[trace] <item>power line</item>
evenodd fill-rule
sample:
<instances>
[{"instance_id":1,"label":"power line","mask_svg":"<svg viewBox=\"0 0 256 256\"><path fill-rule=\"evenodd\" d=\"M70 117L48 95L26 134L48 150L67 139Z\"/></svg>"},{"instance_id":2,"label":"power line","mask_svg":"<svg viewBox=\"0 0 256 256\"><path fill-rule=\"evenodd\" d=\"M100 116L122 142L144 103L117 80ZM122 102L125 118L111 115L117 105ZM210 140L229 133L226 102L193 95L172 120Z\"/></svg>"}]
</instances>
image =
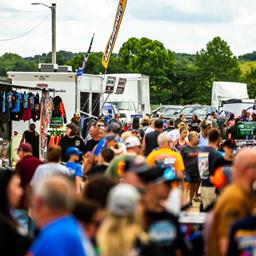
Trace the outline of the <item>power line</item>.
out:
<instances>
[{"instance_id":1,"label":"power line","mask_svg":"<svg viewBox=\"0 0 256 256\"><path fill-rule=\"evenodd\" d=\"M45 21L48 20L46 19L50 16L50 12L42 21L27 31L25 32L20 35L14 37L2 39L0 39L0 42L7 41L15 40L25 36L36 29L38 27Z\"/></svg>"}]
</instances>

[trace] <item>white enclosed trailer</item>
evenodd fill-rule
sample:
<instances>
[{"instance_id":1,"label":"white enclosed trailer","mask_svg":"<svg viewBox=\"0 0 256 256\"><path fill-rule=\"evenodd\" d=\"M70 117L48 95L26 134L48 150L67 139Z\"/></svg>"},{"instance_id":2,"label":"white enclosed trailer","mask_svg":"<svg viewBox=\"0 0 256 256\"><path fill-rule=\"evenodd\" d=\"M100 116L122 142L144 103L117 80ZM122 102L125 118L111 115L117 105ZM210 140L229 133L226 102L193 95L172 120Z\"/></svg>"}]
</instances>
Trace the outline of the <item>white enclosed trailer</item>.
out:
<instances>
[{"instance_id":1,"label":"white enclosed trailer","mask_svg":"<svg viewBox=\"0 0 256 256\"><path fill-rule=\"evenodd\" d=\"M213 82L212 91L212 96L211 105L219 110L220 110L221 105L222 101L224 101L232 99L236 99L245 100L249 98L247 88L247 84L243 83L229 82L219 82L215 81L217 82Z\"/></svg>"},{"instance_id":2,"label":"white enclosed trailer","mask_svg":"<svg viewBox=\"0 0 256 256\"><path fill-rule=\"evenodd\" d=\"M114 104L118 109L122 115L126 115L127 120L131 120L131 115L151 113L150 104L150 94L149 81L149 77L141 74L109 74L106 76L111 76L116 77L116 85L117 85L119 78L123 78L127 79L126 85L123 94L115 94L115 92L108 96L106 94L104 97L107 102Z\"/></svg>"}]
</instances>

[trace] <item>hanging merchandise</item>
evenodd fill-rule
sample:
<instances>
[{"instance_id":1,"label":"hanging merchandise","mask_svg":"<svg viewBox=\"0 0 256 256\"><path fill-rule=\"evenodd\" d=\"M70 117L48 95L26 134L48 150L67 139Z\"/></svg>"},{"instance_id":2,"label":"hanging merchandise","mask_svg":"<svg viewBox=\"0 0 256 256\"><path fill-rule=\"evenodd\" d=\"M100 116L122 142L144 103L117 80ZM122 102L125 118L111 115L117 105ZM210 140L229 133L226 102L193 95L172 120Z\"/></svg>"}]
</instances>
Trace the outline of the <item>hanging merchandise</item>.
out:
<instances>
[{"instance_id":1,"label":"hanging merchandise","mask_svg":"<svg viewBox=\"0 0 256 256\"><path fill-rule=\"evenodd\" d=\"M33 99L32 117L33 121L35 122L39 120L40 120L40 100L38 92Z\"/></svg>"},{"instance_id":2,"label":"hanging merchandise","mask_svg":"<svg viewBox=\"0 0 256 256\"><path fill-rule=\"evenodd\" d=\"M47 144L47 138L46 133L49 126L49 122L52 111L52 106L53 106L51 97L49 96L49 92L48 92L44 90L42 92L41 104L40 121L41 139L41 152L44 159L44 157L46 152Z\"/></svg>"},{"instance_id":3,"label":"hanging merchandise","mask_svg":"<svg viewBox=\"0 0 256 256\"><path fill-rule=\"evenodd\" d=\"M53 105L52 118L62 118L62 126L63 124L63 123L67 123L65 108L62 100L60 96L57 96L53 98Z\"/></svg>"}]
</instances>

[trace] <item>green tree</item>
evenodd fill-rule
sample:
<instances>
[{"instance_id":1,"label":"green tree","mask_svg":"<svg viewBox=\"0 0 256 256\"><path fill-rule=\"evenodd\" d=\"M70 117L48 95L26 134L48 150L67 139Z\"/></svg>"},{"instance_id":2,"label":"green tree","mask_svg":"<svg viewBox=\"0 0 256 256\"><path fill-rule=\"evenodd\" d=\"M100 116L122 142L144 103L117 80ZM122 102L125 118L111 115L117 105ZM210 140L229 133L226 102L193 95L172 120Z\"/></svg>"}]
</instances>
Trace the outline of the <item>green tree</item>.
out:
<instances>
[{"instance_id":1,"label":"green tree","mask_svg":"<svg viewBox=\"0 0 256 256\"><path fill-rule=\"evenodd\" d=\"M250 98L255 99L256 97L256 68L251 68L251 70L247 72L246 73L243 77L243 80L246 84L247 82L248 87L248 91L249 95Z\"/></svg>"},{"instance_id":2,"label":"green tree","mask_svg":"<svg viewBox=\"0 0 256 256\"><path fill-rule=\"evenodd\" d=\"M175 56L170 50L166 49L162 43L156 40L152 40L147 38L143 38L139 39L135 38L131 38L125 43L124 43L119 52L118 55L124 68L126 72L135 73L141 73L150 76L151 102L154 104L164 103L168 103L172 97L174 93L172 85L173 69L175 61Z\"/></svg>"},{"instance_id":3,"label":"green tree","mask_svg":"<svg viewBox=\"0 0 256 256\"><path fill-rule=\"evenodd\" d=\"M37 65L30 61L24 59L20 56L16 54L10 53L6 53L0 57L0 76L6 76L8 71L36 71L37 69Z\"/></svg>"},{"instance_id":4,"label":"green tree","mask_svg":"<svg viewBox=\"0 0 256 256\"><path fill-rule=\"evenodd\" d=\"M237 59L233 54L230 49L229 45L223 40L219 37L215 37L214 39L207 44L206 49L202 49L201 51L196 53L196 60L195 62L197 70L198 76L198 80L195 86L196 91L197 89L198 102L203 103L209 104L211 96L211 90L213 81L233 81L235 82L240 81L241 72L239 67L239 63Z\"/></svg>"}]
</instances>

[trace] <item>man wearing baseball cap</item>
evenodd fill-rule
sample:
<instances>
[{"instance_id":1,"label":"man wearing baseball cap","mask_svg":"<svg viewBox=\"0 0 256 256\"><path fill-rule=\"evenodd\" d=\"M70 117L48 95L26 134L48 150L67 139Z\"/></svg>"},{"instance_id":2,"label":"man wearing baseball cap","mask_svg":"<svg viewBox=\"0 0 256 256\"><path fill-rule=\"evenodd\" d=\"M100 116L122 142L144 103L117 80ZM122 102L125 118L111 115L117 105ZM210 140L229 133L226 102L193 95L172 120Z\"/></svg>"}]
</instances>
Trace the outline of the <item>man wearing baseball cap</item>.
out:
<instances>
[{"instance_id":1,"label":"man wearing baseball cap","mask_svg":"<svg viewBox=\"0 0 256 256\"><path fill-rule=\"evenodd\" d=\"M126 159L132 157L130 156L135 156L139 154L141 144L139 139L135 136L130 136L125 140L125 144L127 152L127 153L117 157L111 162L106 171L106 175L116 179L120 178L118 174L118 170L122 164Z\"/></svg>"},{"instance_id":2,"label":"man wearing baseball cap","mask_svg":"<svg viewBox=\"0 0 256 256\"><path fill-rule=\"evenodd\" d=\"M81 164L78 164L79 159L83 152L78 149L79 148L73 147L69 147L66 151L66 156L68 160L65 165L70 171L71 176L74 178L76 188L76 192L79 193L81 192L81 178L83 174Z\"/></svg>"},{"instance_id":3,"label":"man wearing baseball cap","mask_svg":"<svg viewBox=\"0 0 256 256\"><path fill-rule=\"evenodd\" d=\"M30 222L28 214L28 204L27 202L29 190L28 189L32 178L38 166L42 164L42 162L37 158L33 156L32 151L33 151L32 146L28 143L22 143L24 144L20 144L19 148L17 150L18 155L20 159L18 163L16 164L15 173L16 173L20 176L21 180L21 186L23 189L24 193L20 204L19 209L15 209L13 213L17 220L22 226L25 230L27 232L31 231L29 224Z\"/></svg>"}]
</instances>

